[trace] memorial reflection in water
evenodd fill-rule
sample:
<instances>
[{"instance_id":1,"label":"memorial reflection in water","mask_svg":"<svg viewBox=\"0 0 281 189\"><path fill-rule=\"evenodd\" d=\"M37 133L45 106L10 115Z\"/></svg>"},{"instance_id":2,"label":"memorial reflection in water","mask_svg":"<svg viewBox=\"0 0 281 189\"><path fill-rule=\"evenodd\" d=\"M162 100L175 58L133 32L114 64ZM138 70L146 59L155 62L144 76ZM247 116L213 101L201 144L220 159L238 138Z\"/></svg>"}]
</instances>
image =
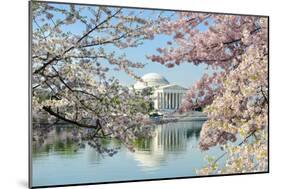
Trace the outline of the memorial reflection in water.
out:
<instances>
[{"instance_id":1,"label":"memorial reflection in water","mask_svg":"<svg viewBox=\"0 0 281 189\"><path fill-rule=\"evenodd\" d=\"M111 157L100 154L93 148L89 146L87 142L84 143L84 147L80 148L77 144L71 137L68 130L63 128L51 133L42 145L36 145L34 142L33 151L33 179L34 185L55 184L83 182L97 182L117 180L139 179L156 178L173 177L180 175L191 176L195 175L194 169L206 165L204 160L205 154L198 147L199 134L203 123L202 121L184 121L152 126L154 133L153 137L142 138L135 141L134 146L135 152L130 151L116 140L105 140L102 145L105 147L119 147L118 153ZM213 151L209 151L210 154L218 154L218 149L214 149Z\"/></svg>"},{"instance_id":2,"label":"memorial reflection in water","mask_svg":"<svg viewBox=\"0 0 281 189\"><path fill-rule=\"evenodd\" d=\"M139 139L136 143L136 151L137 152L133 153L134 158L140 162L142 167L156 167L168 157L166 156L177 154L186 153L188 148L192 149L198 147L189 141L198 139L203 122L201 121L197 121L195 122L185 122L167 123L169 124L155 126L154 131L154 136L150 138Z\"/></svg>"}]
</instances>

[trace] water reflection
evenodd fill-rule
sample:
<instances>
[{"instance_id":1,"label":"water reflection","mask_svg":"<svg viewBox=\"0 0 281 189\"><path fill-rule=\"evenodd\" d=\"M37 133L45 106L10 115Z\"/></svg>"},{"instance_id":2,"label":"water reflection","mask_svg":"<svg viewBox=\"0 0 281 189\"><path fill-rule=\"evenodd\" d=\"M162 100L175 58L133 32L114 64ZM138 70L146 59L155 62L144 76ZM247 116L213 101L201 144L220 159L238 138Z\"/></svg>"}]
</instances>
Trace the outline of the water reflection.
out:
<instances>
[{"instance_id":1,"label":"water reflection","mask_svg":"<svg viewBox=\"0 0 281 189\"><path fill-rule=\"evenodd\" d=\"M35 158L38 156L47 155L51 153L58 153L61 155L69 155L67 156L73 155L76 153L78 146L79 148L79 143L75 142L71 134L69 129L59 128L61 127L56 127L56 129L47 134L47 135L43 143L39 143L33 142L32 149L32 154Z\"/></svg>"},{"instance_id":2,"label":"water reflection","mask_svg":"<svg viewBox=\"0 0 281 189\"><path fill-rule=\"evenodd\" d=\"M198 121L192 122L187 121L160 125L153 127L154 135L149 138L140 138L134 142L135 152L130 151L116 140L104 140L102 144L106 147L120 147L117 154L111 157L102 155L97 152L85 142L84 149L72 138L68 129L58 129L49 133L44 143L40 145L33 141L33 180L34 186L50 184L64 184L92 182L98 182L118 180L129 180L170 177L183 176L195 176L194 169L205 165L204 158L205 155L197 147L198 139L203 122ZM217 150L210 152L217 155Z\"/></svg>"},{"instance_id":3,"label":"water reflection","mask_svg":"<svg viewBox=\"0 0 281 189\"><path fill-rule=\"evenodd\" d=\"M139 138L134 142L134 146L137 152L139 151L158 152L156 153L169 152L180 152L185 151L189 141L194 137L198 139L203 122L198 121L196 122L184 122L170 123L162 125L153 126L153 130L154 136L147 138ZM41 153L48 153L60 151L70 155L75 153L81 144L73 139L69 129L66 129L62 127L56 127L56 129L49 133L43 144L39 144L33 141L33 155L35 156ZM120 147L121 143L116 140L108 140L104 139L106 140L102 140L102 145L105 147L111 146Z\"/></svg>"},{"instance_id":4,"label":"water reflection","mask_svg":"<svg viewBox=\"0 0 281 189\"><path fill-rule=\"evenodd\" d=\"M165 164L166 159L168 158L169 154L178 155L182 153L186 153L189 147L193 148L197 147L194 141L197 141L200 134L200 132L203 122L179 122L175 123L171 123L155 127L154 130L155 135L150 138L143 138L136 141L135 144L136 151L133 155L135 159L139 162L139 166L143 168L159 168L161 164Z\"/></svg>"}]
</instances>

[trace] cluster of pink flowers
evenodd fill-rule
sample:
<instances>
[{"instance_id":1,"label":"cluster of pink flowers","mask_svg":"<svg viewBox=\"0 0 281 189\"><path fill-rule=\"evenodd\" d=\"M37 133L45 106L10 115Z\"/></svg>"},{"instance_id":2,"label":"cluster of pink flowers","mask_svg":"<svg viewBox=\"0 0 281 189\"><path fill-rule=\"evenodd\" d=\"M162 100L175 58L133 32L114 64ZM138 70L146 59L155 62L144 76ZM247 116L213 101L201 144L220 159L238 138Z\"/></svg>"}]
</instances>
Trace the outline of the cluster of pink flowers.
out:
<instances>
[{"instance_id":1,"label":"cluster of pink flowers","mask_svg":"<svg viewBox=\"0 0 281 189\"><path fill-rule=\"evenodd\" d=\"M136 137L142 134L142 127L152 100L148 94L141 94L136 91L129 91L128 87L122 86L119 81L108 74L109 69L123 71L135 79L141 79L132 71L137 68L143 68L143 63L131 61L122 52L123 48L136 47L141 44L141 40L146 39L152 39L151 32L146 32L146 28L151 28L155 20L147 20L140 17L138 13L133 11L129 14L121 8L91 7L76 6L74 5L57 7L47 3L40 2L36 3L34 1L33 8L32 65L33 100L32 102L34 123L38 122L39 124L43 122L56 123L58 120L67 122L78 127L82 137L92 140L94 146L99 146L99 139L105 137L111 137L120 139L126 145L131 148L131 141ZM83 136L83 128L92 129L91 132ZM79 31L73 31L72 28L82 24ZM87 16L84 14L87 9ZM45 137L39 137L40 140Z\"/></svg>"},{"instance_id":2,"label":"cluster of pink flowers","mask_svg":"<svg viewBox=\"0 0 281 189\"><path fill-rule=\"evenodd\" d=\"M203 13L187 13L179 13L177 19L159 25L159 31L165 34L173 36L174 40L165 46L158 49L158 53L147 57L152 61L160 63L170 68L183 63L190 63L195 65L206 64L212 73L203 75L201 79L195 83L187 93L179 111L183 112L193 110L199 107L203 108L208 115L208 120L203 124L203 128L200 135L200 144L201 149L205 150L217 145L228 146L224 149L231 149L229 142L233 142L238 138L246 138L253 135L261 137L254 137L254 142L249 142L246 140L233 151L229 150L226 166L222 170L218 170L216 165L211 163L206 167L198 172L198 174L231 173L238 172L267 170L267 151L268 101L268 21L266 17L211 14ZM241 164L236 162L238 155L241 159ZM255 149L256 145L261 146ZM202 29L204 25L206 28Z\"/></svg>"}]
</instances>

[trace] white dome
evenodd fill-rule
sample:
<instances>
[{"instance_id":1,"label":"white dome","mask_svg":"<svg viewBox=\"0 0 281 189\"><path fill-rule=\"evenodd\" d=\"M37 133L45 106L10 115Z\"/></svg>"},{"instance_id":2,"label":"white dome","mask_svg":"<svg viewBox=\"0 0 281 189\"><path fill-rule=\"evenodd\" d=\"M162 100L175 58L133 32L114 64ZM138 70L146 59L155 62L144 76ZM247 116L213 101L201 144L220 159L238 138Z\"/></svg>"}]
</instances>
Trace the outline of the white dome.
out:
<instances>
[{"instance_id":1,"label":"white dome","mask_svg":"<svg viewBox=\"0 0 281 189\"><path fill-rule=\"evenodd\" d=\"M142 89L148 87L157 87L165 85L168 85L169 83L166 78L157 73L147 73L149 74L145 74L142 78L143 81L138 81L134 86L135 89Z\"/></svg>"}]
</instances>

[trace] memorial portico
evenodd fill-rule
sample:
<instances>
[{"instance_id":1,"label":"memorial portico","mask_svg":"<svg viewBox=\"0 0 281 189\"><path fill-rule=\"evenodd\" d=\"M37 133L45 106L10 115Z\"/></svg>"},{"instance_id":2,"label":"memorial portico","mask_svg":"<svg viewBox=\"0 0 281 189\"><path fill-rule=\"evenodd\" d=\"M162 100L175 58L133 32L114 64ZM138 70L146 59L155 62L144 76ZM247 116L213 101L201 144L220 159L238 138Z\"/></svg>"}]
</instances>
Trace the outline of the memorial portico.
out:
<instances>
[{"instance_id":1,"label":"memorial portico","mask_svg":"<svg viewBox=\"0 0 281 189\"><path fill-rule=\"evenodd\" d=\"M134 88L138 90L142 90L146 88L151 87L154 89L153 94L154 104L154 108L160 111L164 111L175 110L179 109L180 106L183 98L187 90L187 89L176 84L170 84L167 79L160 75L161 74L154 73L145 74L142 78L143 81L138 81L134 86Z\"/></svg>"}]
</instances>

